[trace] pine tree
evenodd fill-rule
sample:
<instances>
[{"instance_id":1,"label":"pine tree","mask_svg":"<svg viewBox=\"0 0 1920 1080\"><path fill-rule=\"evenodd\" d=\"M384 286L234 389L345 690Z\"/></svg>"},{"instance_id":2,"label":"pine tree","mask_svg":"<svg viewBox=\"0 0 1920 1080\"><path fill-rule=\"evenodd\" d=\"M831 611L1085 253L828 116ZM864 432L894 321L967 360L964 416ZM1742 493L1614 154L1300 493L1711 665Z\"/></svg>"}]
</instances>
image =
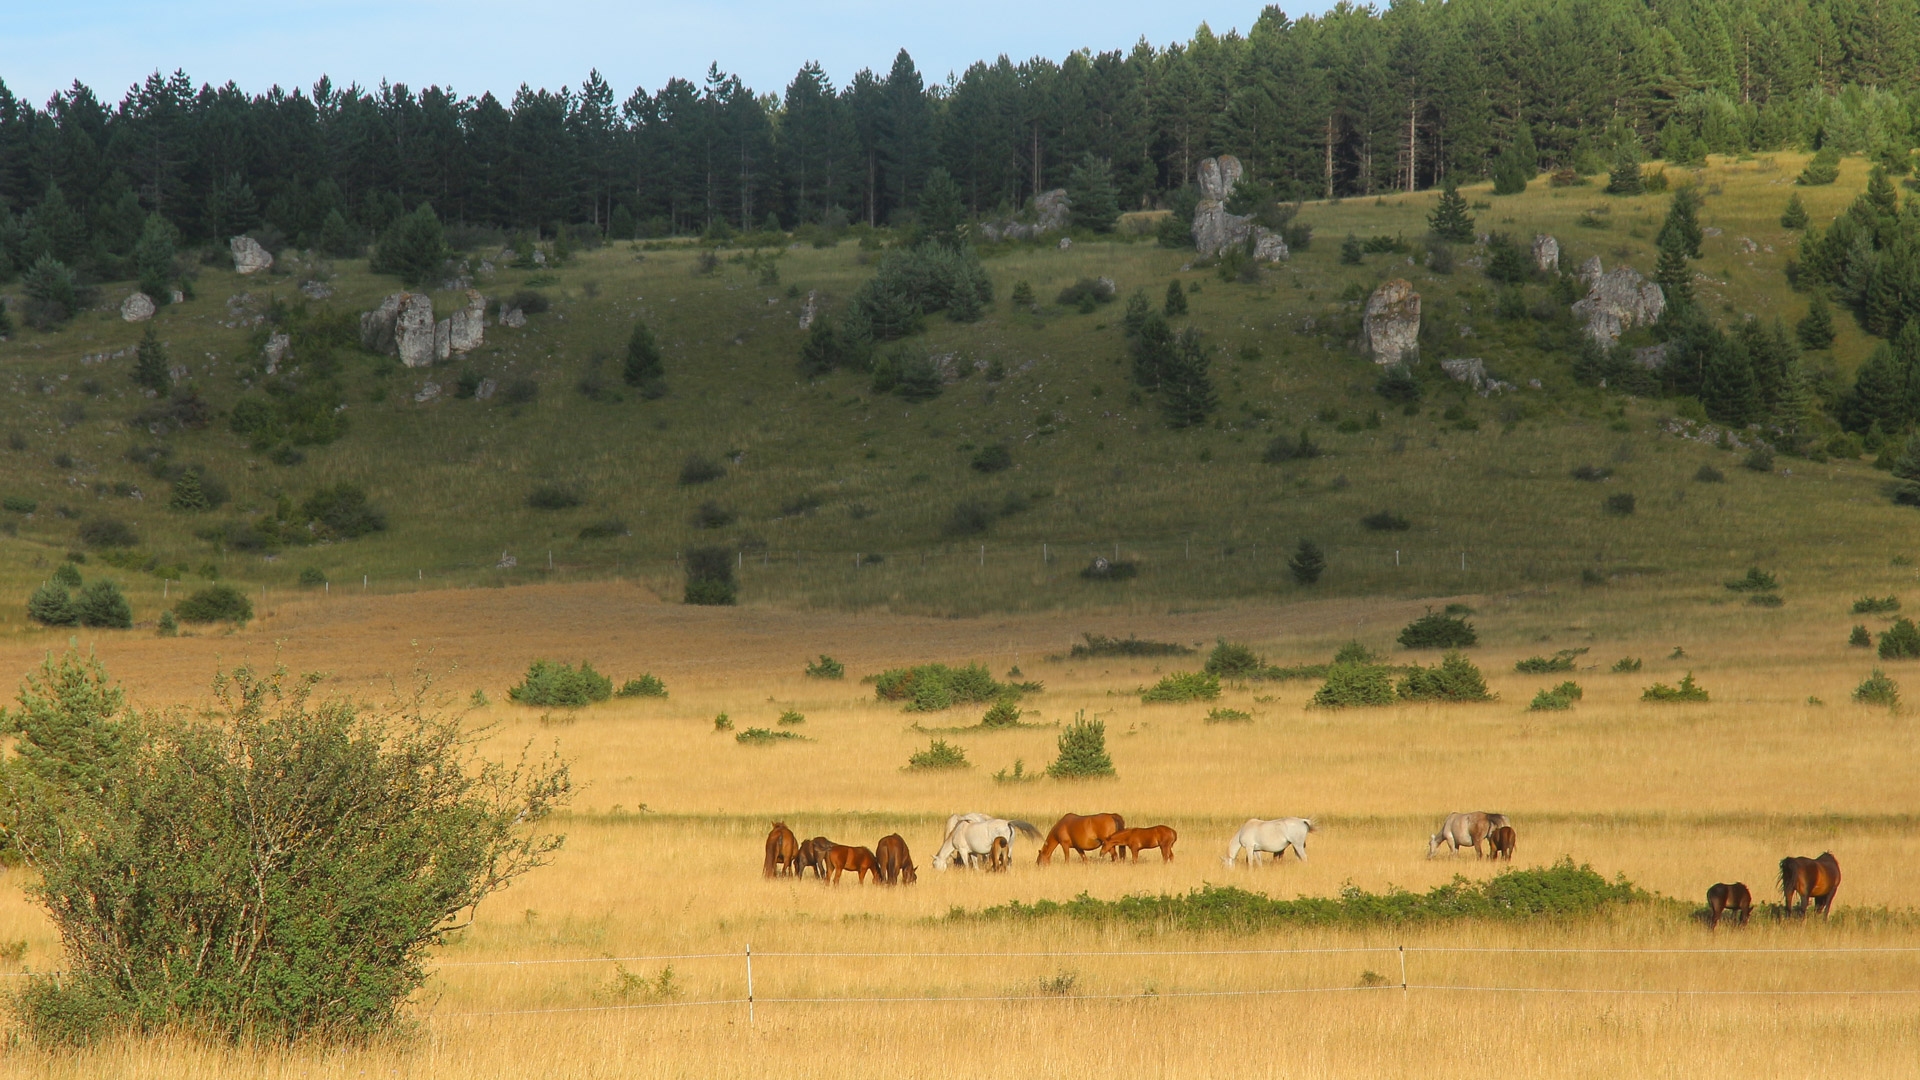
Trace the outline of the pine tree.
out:
<instances>
[{"instance_id":1,"label":"pine tree","mask_svg":"<svg viewBox=\"0 0 1920 1080\"><path fill-rule=\"evenodd\" d=\"M1760 405L1759 396L1749 353L1737 339L1728 338L1710 355L1701 390L1701 400L1710 419L1735 427L1743 427L1758 417Z\"/></svg>"},{"instance_id":2,"label":"pine tree","mask_svg":"<svg viewBox=\"0 0 1920 1080\"><path fill-rule=\"evenodd\" d=\"M1698 220L1698 213L1703 200L1694 186L1690 185L1677 189L1671 199L1668 213L1656 242L1663 246L1669 234L1677 236L1682 252L1689 258L1700 258L1703 232Z\"/></svg>"},{"instance_id":3,"label":"pine tree","mask_svg":"<svg viewBox=\"0 0 1920 1080\"><path fill-rule=\"evenodd\" d=\"M1089 151L1070 172L1066 184L1071 222L1075 227L1089 229L1098 233L1112 232L1119 217L1119 206L1111 166Z\"/></svg>"},{"instance_id":4,"label":"pine tree","mask_svg":"<svg viewBox=\"0 0 1920 1080\"><path fill-rule=\"evenodd\" d=\"M1150 390L1159 390L1174 364L1175 345L1173 332L1164 316L1150 311L1129 344L1132 360L1133 379L1138 386Z\"/></svg>"},{"instance_id":5,"label":"pine tree","mask_svg":"<svg viewBox=\"0 0 1920 1080\"><path fill-rule=\"evenodd\" d=\"M609 217L607 235L610 240L634 240L636 227L632 214L624 203L616 206Z\"/></svg>"},{"instance_id":6,"label":"pine tree","mask_svg":"<svg viewBox=\"0 0 1920 1080\"><path fill-rule=\"evenodd\" d=\"M1807 314L1796 326L1796 334L1801 344L1808 349L1822 350L1831 346L1835 337L1831 311L1823 293L1814 292Z\"/></svg>"},{"instance_id":7,"label":"pine tree","mask_svg":"<svg viewBox=\"0 0 1920 1080\"><path fill-rule=\"evenodd\" d=\"M1892 218L1898 213L1898 194L1885 168L1881 165L1875 164L1871 171L1864 198L1869 207L1878 215L1884 218Z\"/></svg>"},{"instance_id":8,"label":"pine tree","mask_svg":"<svg viewBox=\"0 0 1920 1080\"><path fill-rule=\"evenodd\" d=\"M1161 384L1162 405L1170 427L1178 429L1199 425L1218 409L1219 401L1209 376L1210 350L1204 343L1198 330L1189 326L1175 338L1171 355L1171 363L1163 376Z\"/></svg>"},{"instance_id":9,"label":"pine tree","mask_svg":"<svg viewBox=\"0 0 1920 1080\"><path fill-rule=\"evenodd\" d=\"M410 286L424 283L437 274L448 256L442 225L430 205L423 202L414 212L403 216L382 236L369 265L374 272L393 274Z\"/></svg>"},{"instance_id":10,"label":"pine tree","mask_svg":"<svg viewBox=\"0 0 1920 1080\"><path fill-rule=\"evenodd\" d=\"M1343 240L1340 253L1340 263L1348 265L1360 265L1363 261L1363 250L1361 244L1356 235L1350 233Z\"/></svg>"},{"instance_id":11,"label":"pine tree","mask_svg":"<svg viewBox=\"0 0 1920 1080\"><path fill-rule=\"evenodd\" d=\"M81 626L97 628L129 629L132 625L132 615L129 603L116 584L108 581L97 581L83 588L74 605Z\"/></svg>"},{"instance_id":12,"label":"pine tree","mask_svg":"<svg viewBox=\"0 0 1920 1080\"><path fill-rule=\"evenodd\" d=\"M1920 482L1920 434L1916 434L1908 438L1899 457L1893 463L1890 471L1896 477L1907 481Z\"/></svg>"},{"instance_id":13,"label":"pine tree","mask_svg":"<svg viewBox=\"0 0 1920 1080\"><path fill-rule=\"evenodd\" d=\"M1882 343L1857 372L1855 383L1844 405L1844 420L1850 429L1868 433L1876 428L1883 432L1899 431L1905 427L1905 385L1890 347Z\"/></svg>"},{"instance_id":14,"label":"pine tree","mask_svg":"<svg viewBox=\"0 0 1920 1080\"><path fill-rule=\"evenodd\" d=\"M1633 140L1623 140L1616 154L1615 160L1609 174L1609 182L1605 190L1609 195L1638 195L1644 193L1644 182L1641 170L1639 148Z\"/></svg>"},{"instance_id":15,"label":"pine tree","mask_svg":"<svg viewBox=\"0 0 1920 1080\"><path fill-rule=\"evenodd\" d=\"M1809 222L1809 215L1797 193L1791 195L1785 209L1780 218L1780 225L1784 228L1797 231L1805 228Z\"/></svg>"},{"instance_id":16,"label":"pine tree","mask_svg":"<svg viewBox=\"0 0 1920 1080\"><path fill-rule=\"evenodd\" d=\"M1518 194L1525 191L1527 186L1538 174L1538 152L1528 125L1523 121L1516 128L1513 140L1494 163L1494 193L1498 195Z\"/></svg>"},{"instance_id":17,"label":"pine tree","mask_svg":"<svg viewBox=\"0 0 1920 1080\"><path fill-rule=\"evenodd\" d=\"M1692 304L1691 268L1686 257L1683 238L1678 231L1670 231L1663 234L1655 270L1655 279L1661 287L1666 301L1667 311L1676 315Z\"/></svg>"},{"instance_id":18,"label":"pine tree","mask_svg":"<svg viewBox=\"0 0 1920 1080\"><path fill-rule=\"evenodd\" d=\"M350 258L359 256L363 251L359 238L343 213L337 208L328 212L314 241L314 247L327 256L338 258Z\"/></svg>"},{"instance_id":19,"label":"pine tree","mask_svg":"<svg viewBox=\"0 0 1920 1080\"><path fill-rule=\"evenodd\" d=\"M961 191L944 169L933 169L920 193L918 208L920 233L925 242L956 250L961 246L961 227L966 219L966 210Z\"/></svg>"},{"instance_id":20,"label":"pine tree","mask_svg":"<svg viewBox=\"0 0 1920 1080\"><path fill-rule=\"evenodd\" d=\"M1468 204L1455 185L1450 180L1444 189L1437 205L1429 217L1430 231L1435 238L1446 241L1469 243L1475 239L1474 220L1468 213ZM1344 262L1346 253L1344 246L1342 257Z\"/></svg>"},{"instance_id":21,"label":"pine tree","mask_svg":"<svg viewBox=\"0 0 1920 1080\"><path fill-rule=\"evenodd\" d=\"M199 512L211 509L211 503L203 489L199 470L190 467L174 481L173 491L168 503L172 509L188 512Z\"/></svg>"},{"instance_id":22,"label":"pine tree","mask_svg":"<svg viewBox=\"0 0 1920 1080\"><path fill-rule=\"evenodd\" d=\"M1302 537L1295 552L1288 558L1288 568L1295 583L1304 586L1314 585L1321 578L1326 566L1325 556L1320 547L1309 539Z\"/></svg>"},{"instance_id":23,"label":"pine tree","mask_svg":"<svg viewBox=\"0 0 1920 1080\"><path fill-rule=\"evenodd\" d=\"M628 343L622 370L623 381L628 385L638 387L664 378L663 358L656 339L646 323L636 322ZM816 317L815 326L824 323L824 319Z\"/></svg>"},{"instance_id":24,"label":"pine tree","mask_svg":"<svg viewBox=\"0 0 1920 1080\"><path fill-rule=\"evenodd\" d=\"M159 306L169 301L174 272L173 265L179 233L164 217L156 213L148 216L143 226L141 235L132 252L132 258L138 279L140 291L146 294Z\"/></svg>"},{"instance_id":25,"label":"pine tree","mask_svg":"<svg viewBox=\"0 0 1920 1080\"><path fill-rule=\"evenodd\" d=\"M149 323L137 348L133 374L134 383L158 394L165 394L171 387L170 360L153 324Z\"/></svg>"},{"instance_id":26,"label":"pine tree","mask_svg":"<svg viewBox=\"0 0 1920 1080\"><path fill-rule=\"evenodd\" d=\"M1816 408L1816 404L1811 382L1803 366L1796 360L1790 363L1783 379L1774 409L1775 420L1788 435L1795 436L1806 434Z\"/></svg>"},{"instance_id":27,"label":"pine tree","mask_svg":"<svg viewBox=\"0 0 1920 1080\"><path fill-rule=\"evenodd\" d=\"M71 626L77 624L79 615L65 586L49 580L36 588L29 598L27 605L27 615L30 620L49 626Z\"/></svg>"},{"instance_id":28,"label":"pine tree","mask_svg":"<svg viewBox=\"0 0 1920 1080\"><path fill-rule=\"evenodd\" d=\"M1163 311L1164 316L1169 319L1186 315L1189 310L1189 302L1186 290L1177 279L1169 283L1165 297Z\"/></svg>"}]
</instances>

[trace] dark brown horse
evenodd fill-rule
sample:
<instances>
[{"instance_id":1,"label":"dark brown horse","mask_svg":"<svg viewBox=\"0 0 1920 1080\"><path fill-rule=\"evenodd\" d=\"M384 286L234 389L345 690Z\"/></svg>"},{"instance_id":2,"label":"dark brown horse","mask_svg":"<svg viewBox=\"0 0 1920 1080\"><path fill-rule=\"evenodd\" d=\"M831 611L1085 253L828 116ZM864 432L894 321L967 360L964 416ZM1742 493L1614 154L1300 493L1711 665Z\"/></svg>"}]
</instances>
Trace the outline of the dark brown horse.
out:
<instances>
[{"instance_id":1,"label":"dark brown horse","mask_svg":"<svg viewBox=\"0 0 1920 1080\"><path fill-rule=\"evenodd\" d=\"M843 872L850 870L855 871L860 882L864 883L868 874L872 873L877 884L881 878L874 853L868 848L834 844L826 853L825 860L829 884L837 884Z\"/></svg>"},{"instance_id":2,"label":"dark brown horse","mask_svg":"<svg viewBox=\"0 0 1920 1080\"><path fill-rule=\"evenodd\" d=\"M1717 883L1709 888L1707 895L1710 929L1716 929L1723 912L1737 913L1739 925L1746 926L1752 907L1752 899L1749 889L1743 882L1730 883Z\"/></svg>"},{"instance_id":3,"label":"dark brown horse","mask_svg":"<svg viewBox=\"0 0 1920 1080\"><path fill-rule=\"evenodd\" d=\"M1509 825L1499 825L1488 836L1492 857L1511 861L1514 852L1516 837L1514 829Z\"/></svg>"},{"instance_id":4,"label":"dark brown horse","mask_svg":"<svg viewBox=\"0 0 1920 1080\"><path fill-rule=\"evenodd\" d=\"M899 834L895 833L882 838L876 846L877 878L887 885L902 884L914 884L917 880L917 873L906 842Z\"/></svg>"},{"instance_id":5,"label":"dark brown horse","mask_svg":"<svg viewBox=\"0 0 1920 1080\"><path fill-rule=\"evenodd\" d=\"M798 875L799 871L797 860L799 853L799 844L793 832L784 822L775 821L765 843L764 877L771 878L784 874Z\"/></svg>"},{"instance_id":6,"label":"dark brown horse","mask_svg":"<svg viewBox=\"0 0 1920 1080\"><path fill-rule=\"evenodd\" d=\"M1048 865L1054 850L1078 852L1083 862L1087 859L1087 852L1099 850L1108 837L1126 827L1123 817L1115 812L1084 816L1068 812L1050 830L1038 854L1037 861L1039 865Z\"/></svg>"},{"instance_id":7,"label":"dark brown horse","mask_svg":"<svg viewBox=\"0 0 1920 1080\"><path fill-rule=\"evenodd\" d=\"M1798 914L1805 916L1808 902L1812 901L1816 908L1823 916L1828 914L1841 880L1841 872L1836 858L1829 851L1814 859L1799 857L1788 857L1781 860L1779 881L1783 892L1783 905L1791 914L1794 910L1793 902L1796 892L1800 897Z\"/></svg>"},{"instance_id":8,"label":"dark brown horse","mask_svg":"<svg viewBox=\"0 0 1920 1080\"><path fill-rule=\"evenodd\" d=\"M797 877L810 867L816 878L824 878L826 871L825 859L826 853L837 845L824 836L818 836L800 844L794 871Z\"/></svg>"},{"instance_id":9,"label":"dark brown horse","mask_svg":"<svg viewBox=\"0 0 1920 1080\"><path fill-rule=\"evenodd\" d=\"M1157 849L1161 851L1165 863L1173 860L1173 847L1178 834L1171 826L1159 826L1122 829L1109 836L1103 843L1100 850L1101 854L1106 854L1116 861L1122 851L1126 851L1134 862L1138 861L1139 854L1142 850Z\"/></svg>"}]
</instances>

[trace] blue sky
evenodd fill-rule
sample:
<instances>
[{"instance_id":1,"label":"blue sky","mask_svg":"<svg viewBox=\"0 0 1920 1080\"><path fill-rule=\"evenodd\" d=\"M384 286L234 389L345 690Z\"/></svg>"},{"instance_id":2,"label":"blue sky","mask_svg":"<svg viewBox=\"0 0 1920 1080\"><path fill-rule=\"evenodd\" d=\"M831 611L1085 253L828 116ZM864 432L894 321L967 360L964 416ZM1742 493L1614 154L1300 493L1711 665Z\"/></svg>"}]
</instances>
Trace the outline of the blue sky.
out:
<instances>
[{"instance_id":1,"label":"blue sky","mask_svg":"<svg viewBox=\"0 0 1920 1080\"><path fill-rule=\"evenodd\" d=\"M804 60L819 60L838 86L864 65L884 72L899 47L907 47L923 74L936 83L976 59L1044 55L1057 59L1075 48L1126 49L1143 36L1156 45L1186 39L1203 20L1217 32L1250 26L1262 10L1259 0L1078 0L922 2L728 0L664 3L641 0L231 0L95 0L80 7L43 0L0 0L6 10L0 40L0 77L16 95L39 105L77 78L110 102L153 70L183 68L197 83L234 81L247 91L310 85L322 74L371 86L383 78L412 86L449 85L464 95L490 90L505 98L522 81L537 86L577 85L588 69L598 68L622 98L638 85L655 91L671 76L698 77L715 60L762 93L782 89ZM1323 9L1325 3L1286 2L1289 13Z\"/></svg>"}]
</instances>

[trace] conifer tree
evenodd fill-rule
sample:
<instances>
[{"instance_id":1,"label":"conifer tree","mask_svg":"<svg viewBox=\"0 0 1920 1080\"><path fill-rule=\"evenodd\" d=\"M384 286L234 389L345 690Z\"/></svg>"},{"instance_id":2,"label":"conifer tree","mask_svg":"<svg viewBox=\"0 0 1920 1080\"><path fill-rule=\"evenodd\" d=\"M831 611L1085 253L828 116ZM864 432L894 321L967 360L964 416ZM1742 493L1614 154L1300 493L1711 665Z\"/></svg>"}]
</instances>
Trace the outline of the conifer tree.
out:
<instances>
[{"instance_id":1,"label":"conifer tree","mask_svg":"<svg viewBox=\"0 0 1920 1080\"><path fill-rule=\"evenodd\" d=\"M161 215L155 213L148 216L143 226L141 235L132 252L132 256L141 291L147 295L158 305L165 305L170 298L174 258L179 237L176 229Z\"/></svg>"},{"instance_id":2,"label":"conifer tree","mask_svg":"<svg viewBox=\"0 0 1920 1080\"><path fill-rule=\"evenodd\" d=\"M934 169L929 175L920 193L918 209L921 234L926 242L956 250L962 245L960 229L966 218L965 205L959 188L944 169Z\"/></svg>"},{"instance_id":3,"label":"conifer tree","mask_svg":"<svg viewBox=\"0 0 1920 1080\"><path fill-rule=\"evenodd\" d=\"M1790 363L1783 379L1774 411L1775 421L1790 436L1804 435L1815 412L1816 404L1810 380L1803 366L1796 360Z\"/></svg>"},{"instance_id":4,"label":"conifer tree","mask_svg":"<svg viewBox=\"0 0 1920 1080\"><path fill-rule=\"evenodd\" d=\"M1089 151L1069 173L1066 186L1069 202L1070 219L1075 227L1086 228L1098 233L1112 232L1119 216L1118 199L1111 166Z\"/></svg>"},{"instance_id":5,"label":"conifer tree","mask_svg":"<svg viewBox=\"0 0 1920 1080\"><path fill-rule=\"evenodd\" d=\"M1527 186L1538 174L1538 151L1528 126L1523 120L1516 128L1512 141L1494 163L1494 193L1498 195L1518 194L1525 191Z\"/></svg>"},{"instance_id":6,"label":"conifer tree","mask_svg":"<svg viewBox=\"0 0 1920 1080\"><path fill-rule=\"evenodd\" d=\"M1288 567L1291 575L1296 584L1304 586L1316 584L1325 570L1326 562L1323 551L1311 539L1301 538L1295 552L1288 558Z\"/></svg>"},{"instance_id":7,"label":"conifer tree","mask_svg":"<svg viewBox=\"0 0 1920 1080\"><path fill-rule=\"evenodd\" d=\"M1886 218L1892 218L1898 213L1898 194L1884 166L1877 164L1872 167L1864 197L1866 202L1877 215Z\"/></svg>"},{"instance_id":8,"label":"conifer tree","mask_svg":"<svg viewBox=\"0 0 1920 1080\"><path fill-rule=\"evenodd\" d=\"M630 336L622 369L623 381L628 385L638 387L664 378L663 360L657 341L646 323L637 322ZM820 325L825 319L816 317L814 325Z\"/></svg>"},{"instance_id":9,"label":"conifer tree","mask_svg":"<svg viewBox=\"0 0 1920 1080\"><path fill-rule=\"evenodd\" d=\"M1363 261L1363 250L1361 244L1356 235L1349 233L1342 242L1339 261L1343 264L1352 265L1360 265Z\"/></svg>"},{"instance_id":10,"label":"conifer tree","mask_svg":"<svg viewBox=\"0 0 1920 1080\"><path fill-rule=\"evenodd\" d=\"M1150 311L1129 344L1132 357L1132 372L1135 383L1144 389L1155 390L1160 388L1174 363L1174 334L1165 317Z\"/></svg>"},{"instance_id":11,"label":"conifer tree","mask_svg":"<svg viewBox=\"0 0 1920 1080\"><path fill-rule=\"evenodd\" d=\"M1655 270L1655 279L1661 287L1665 298L1668 312L1676 314L1692 304L1691 269L1685 253L1684 240L1677 230L1663 234Z\"/></svg>"},{"instance_id":12,"label":"conifer tree","mask_svg":"<svg viewBox=\"0 0 1920 1080\"><path fill-rule=\"evenodd\" d=\"M1466 243L1474 241L1474 220L1468 213L1468 205L1454 183L1449 181L1443 191L1438 204L1429 216L1430 229L1434 237L1447 241ZM1343 262L1347 251L1343 245Z\"/></svg>"},{"instance_id":13,"label":"conifer tree","mask_svg":"<svg viewBox=\"0 0 1920 1080\"><path fill-rule=\"evenodd\" d=\"M197 512L211 509L211 504L202 487L200 473L197 469L189 468L175 480L169 506L173 509L188 512Z\"/></svg>"},{"instance_id":14,"label":"conifer tree","mask_svg":"<svg viewBox=\"0 0 1920 1080\"><path fill-rule=\"evenodd\" d=\"M1834 329L1831 312L1823 293L1815 292L1812 297L1807 314L1796 326L1796 334L1801 344L1806 348L1820 350L1830 347L1834 339Z\"/></svg>"},{"instance_id":15,"label":"conifer tree","mask_svg":"<svg viewBox=\"0 0 1920 1080\"><path fill-rule=\"evenodd\" d=\"M1878 428L1882 433L1897 431L1905 427L1905 381L1898 368L1891 348L1883 343L1869 357L1856 374L1855 384L1844 405L1844 419L1850 429L1865 432Z\"/></svg>"},{"instance_id":16,"label":"conifer tree","mask_svg":"<svg viewBox=\"0 0 1920 1080\"><path fill-rule=\"evenodd\" d=\"M1797 193L1793 193L1790 197L1786 207L1781 216L1780 223L1782 227L1791 230L1802 230L1809 224L1809 215Z\"/></svg>"},{"instance_id":17,"label":"conifer tree","mask_svg":"<svg viewBox=\"0 0 1920 1080\"><path fill-rule=\"evenodd\" d=\"M1670 202L1669 211L1656 242L1664 246L1668 234L1675 234L1678 238L1682 252L1689 258L1700 258L1703 232L1698 220L1698 212L1703 200L1694 185L1686 185L1675 191Z\"/></svg>"},{"instance_id":18,"label":"conifer tree","mask_svg":"<svg viewBox=\"0 0 1920 1080\"><path fill-rule=\"evenodd\" d=\"M154 326L150 321L137 348L133 374L134 381L139 385L158 394L165 394L170 388L171 382L170 361L164 345L160 340Z\"/></svg>"},{"instance_id":19,"label":"conifer tree","mask_svg":"<svg viewBox=\"0 0 1920 1080\"><path fill-rule=\"evenodd\" d=\"M1710 355L1701 390L1702 404L1711 420L1736 427L1743 427L1758 417L1760 402L1750 355L1745 347L1736 339L1729 338Z\"/></svg>"},{"instance_id":20,"label":"conifer tree","mask_svg":"<svg viewBox=\"0 0 1920 1080\"><path fill-rule=\"evenodd\" d=\"M1198 330L1188 326L1174 339L1169 364L1161 380L1162 403L1169 425L1176 429L1200 425L1218 408L1219 402L1209 375L1210 350L1204 343Z\"/></svg>"},{"instance_id":21,"label":"conifer tree","mask_svg":"<svg viewBox=\"0 0 1920 1080\"><path fill-rule=\"evenodd\" d=\"M431 205L422 202L412 214L403 215L381 238L368 267L375 272L393 274L410 286L422 284L437 274L448 255L442 226Z\"/></svg>"},{"instance_id":22,"label":"conifer tree","mask_svg":"<svg viewBox=\"0 0 1920 1080\"><path fill-rule=\"evenodd\" d=\"M834 320L828 318L823 311L815 315L801 348L799 365L802 376L813 378L830 373L844 363L845 353L844 345Z\"/></svg>"},{"instance_id":23,"label":"conifer tree","mask_svg":"<svg viewBox=\"0 0 1920 1080\"><path fill-rule=\"evenodd\" d=\"M1606 193L1616 195L1638 195L1644 193L1644 182L1641 170L1639 148L1632 139L1622 139L1610 172Z\"/></svg>"},{"instance_id":24,"label":"conifer tree","mask_svg":"<svg viewBox=\"0 0 1920 1080\"><path fill-rule=\"evenodd\" d=\"M1895 477L1912 482L1920 482L1920 433L1916 433L1907 439L1900 455L1893 463L1890 471Z\"/></svg>"},{"instance_id":25,"label":"conifer tree","mask_svg":"<svg viewBox=\"0 0 1920 1080\"><path fill-rule=\"evenodd\" d=\"M1178 279L1169 282L1164 301L1163 314L1169 319L1186 315L1189 310L1189 304L1187 292Z\"/></svg>"}]
</instances>

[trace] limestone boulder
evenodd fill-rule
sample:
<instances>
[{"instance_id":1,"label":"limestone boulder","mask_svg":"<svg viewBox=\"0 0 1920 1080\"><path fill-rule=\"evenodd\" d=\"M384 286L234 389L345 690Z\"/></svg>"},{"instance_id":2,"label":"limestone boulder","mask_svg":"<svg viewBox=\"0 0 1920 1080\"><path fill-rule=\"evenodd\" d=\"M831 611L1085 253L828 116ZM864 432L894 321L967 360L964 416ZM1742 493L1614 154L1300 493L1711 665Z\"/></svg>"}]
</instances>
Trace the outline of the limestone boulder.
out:
<instances>
[{"instance_id":1,"label":"limestone boulder","mask_svg":"<svg viewBox=\"0 0 1920 1080\"><path fill-rule=\"evenodd\" d=\"M455 355L465 354L481 346L484 342L487 299L476 290L468 289L466 293L466 305L449 315L449 352Z\"/></svg>"},{"instance_id":2,"label":"limestone boulder","mask_svg":"<svg viewBox=\"0 0 1920 1080\"><path fill-rule=\"evenodd\" d=\"M1631 327L1648 325L1658 320L1666 306L1663 292L1657 283L1649 281L1631 267L1623 265L1591 278L1588 296L1572 305L1573 314L1586 319L1588 335L1601 344L1612 345L1623 331Z\"/></svg>"},{"instance_id":3,"label":"limestone boulder","mask_svg":"<svg viewBox=\"0 0 1920 1080\"><path fill-rule=\"evenodd\" d=\"M141 322L151 319L157 310L153 300L143 292L136 291L129 295L123 302L120 309L120 317L127 322Z\"/></svg>"},{"instance_id":4,"label":"limestone boulder","mask_svg":"<svg viewBox=\"0 0 1920 1080\"><path fill-rule=\"evenodd\" d=\"M1455 381L1466 383L1477 390L1489 380L1483 359L1478 357L1441 360L1440 365L1444 373Z\"/></svg>"},{"instance_id":5,"label":"limestone boulder","mask_svg":"<svg viewBox=\"0 0 1920 1080\"><path fill-rule=\"evenodd\" d=\"M1601 259L1597 256L1591 256L1581 264L1576 274L1579 279L1590 284L1603 274L1603 265Z\"/></svg>"},{"instance_id":6,"label":"limestone boulder","mask_svg":"<svg viewBox=\"0 0 1920 1080\"><path fill-rule=\"evenodd\" d=\"M1254 240L1253 253L1255 259L1264 262L1278 262L1287 260L1290 255L1289 248L1280 235L1260 226L1253 226L1250 233Z\"/></svg>"},{"instance_id":7,"label":"limestone boulder","mask_svg":"<svg viewBox=\"0 0 1920 1080\"><path fill-rule=\"evenodd\" d=\"M523 311L517 307L509 307L503 302L499 319L499 325L510 328L523 328L526 324L526 317Z\"/></svg>"},{"instance_id":8,"label":"limestone boulder","mask_svg":"<svg viewBox=\"0 0 1920 1080\"><path fill-rule=\"evenodd\" d=\"M229 244L235 271L243 275L252 275L269 269L273 264L273 256L256 241L249 236L237 236L230 238Z\"/></svg>"},{"instance_id":9,"label":"limestone boulder","mask_svg":"<svg viewBox=\"0 0 1920 1080\"><path fill-rule=\"evenodd\" d=\"M361 314L360 319L361 345L369 352L390 355L394 352L394 334L401 300L406 294L397 293L386 296L378 308Z\"/></svg>"},{"instance_id":10,"label":"limestone boulder","mask_svg":"<svg viewBox=\"0 0 1920 1080\"><path fill-rule=\"evenodd\" d=\"M394 349L405 367L429 367L438 357L435 320L430 296L422 293L400 293L394 328Z\"/></svg>"},{"instance_id":11,"label":"limestone boulder","mask_svg":"<svg viewBox=\"0 0 1920 1080\"><path fill-rule=\"evenodd\" d=\"M1034 196L1033 202L1036 219L1034 226L1035 232L1042 233L1066 228L1070 221L1071 202L1065 189L1054 189Z\"/></svg>"},{"instance_id":12,"label":"limestone boulder","mask_svg":"<svg viewBox=\"0 0 1920 1080\"><path fill-rule=\"evenodd\" d=\"M283 333L271 334L262 350L267 363L265 372L270 375L277 374L280 366L289 357L291 342L290 334Z\"/></svg>"},{"instance_id":13,"label":"limestone boulder","mask_svg":"<svg viewBox=\"0 0 1920 1080\"><path fill-rule=\"evenodd\" d=\"M1406 279L1392 279L1382 284L1367 300L1362 323L1362 345L1377 364L1393 364L1411 361L1418 358L1421 315L1421 296Z\"/></svg>"},{"instance_id":14,"label":"limestone boulder","mask_svg":"<svg viewBox=\"0 0 1920 1080\"><path fill-rule=\"evenodd\" d=\"M1202 200L1223 202L1230 198L1232 190L1243 174L1243 168L1236 156L1223 154L1215 158L1204 159L1199 165L1197 178Z\"/></svg>"},{"instance_id":15,"label":"limestone boulder","mask_svg":"<svg viewBox=\"0 0 1920 1080\"><path fill-rule=\"evenodd\" d=\"M804 330L809 329L819 314L819 295L818 290L810 290L807 295L800 314L798 323L799 329Z\"/></svg>"},{"instance_id":16,"label":"limestone boulder","mask_svg":"<svg viewBox=\"0 0 1920 1080\"><path fill-rule=\"evenodd\" d=\"M1559 266L1559 244L1554 236L1541 234L1534 237L1532 247L1532 254L1538 270L1544 273L1557 273Z\"/></svg>"}]
</instances>

